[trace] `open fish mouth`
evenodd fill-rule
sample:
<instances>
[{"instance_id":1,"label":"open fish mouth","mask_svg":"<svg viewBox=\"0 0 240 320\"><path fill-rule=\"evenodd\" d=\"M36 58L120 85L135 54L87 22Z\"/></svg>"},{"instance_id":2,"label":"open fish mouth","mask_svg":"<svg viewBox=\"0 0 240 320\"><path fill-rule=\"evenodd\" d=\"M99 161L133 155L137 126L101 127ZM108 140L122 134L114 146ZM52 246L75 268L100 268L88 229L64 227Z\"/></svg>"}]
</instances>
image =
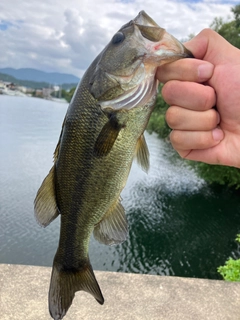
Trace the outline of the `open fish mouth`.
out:
<instances>
[{"instance_id":1,"label":"open fish mouth","mask_svg":"<svg viewBox=\"0 0 240 320\"><path fill-rule=\"evenodd\" d=\"M152 53L158 56L164 57L176 57L178 56L182 58L187 58L185 57L193 58L192 53L186 48L185 48L183 44L174 37L168 33L167 33L165 29L160 27L154 20L143 11L142 10L132 22L137 26L143 37L146 43L146 48Z\"/></svg>"}]
</instances>

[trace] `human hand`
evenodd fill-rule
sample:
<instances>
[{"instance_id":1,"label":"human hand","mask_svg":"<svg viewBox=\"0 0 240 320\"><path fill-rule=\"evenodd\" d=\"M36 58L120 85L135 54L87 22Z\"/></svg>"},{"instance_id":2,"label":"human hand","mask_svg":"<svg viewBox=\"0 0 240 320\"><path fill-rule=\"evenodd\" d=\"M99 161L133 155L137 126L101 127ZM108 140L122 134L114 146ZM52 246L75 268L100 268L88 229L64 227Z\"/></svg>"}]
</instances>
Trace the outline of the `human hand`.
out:
<instances>
[{"instance_id":1,"label":"human hand","mask_svg":"<svg viewBox=\"0 0 240 320\"><path fill-rule=\"evenodd\" d=\"M164 99L170 106L166 114L166 121L173 130L170 135L170 139L173 146L182 157L191 160L201 161L211 164L219 164L240 167L240 50L230 44L218 34L210 29L206 29L184 45L192 52L196 59L183 59L159 67L157 71L157 77L159 81L165 83L162 90L162 94Z\"/></svg>"}]
</instances>

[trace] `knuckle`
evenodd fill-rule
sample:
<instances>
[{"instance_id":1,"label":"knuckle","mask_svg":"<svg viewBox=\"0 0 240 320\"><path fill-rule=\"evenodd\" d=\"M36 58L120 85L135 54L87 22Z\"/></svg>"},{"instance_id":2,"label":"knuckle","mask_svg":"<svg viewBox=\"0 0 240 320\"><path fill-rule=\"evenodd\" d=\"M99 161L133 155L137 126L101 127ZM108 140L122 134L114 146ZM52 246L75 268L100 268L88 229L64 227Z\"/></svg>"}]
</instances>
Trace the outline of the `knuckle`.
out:
<instances>
[{"instance_id":1,"label":"knuckle","mask_svg":"<svg viewBox=\"0 0 240 320\"><path fill-rule=\"evenodd\" d=\"M215 109L211 109L207 111L208 117L207 115L206 123L207 121L206 126L206 128L209 130L213 129L217 126L218 122L219 119L218 114Z\"/></svg>"},{"instance_id":2,"label":"knuckle","mask_svg":"<svg viewBox=\"0 0 240 320\"><path fill-rule=\"evenodd\" d=\"M170 128L175 129L181 129L179 128L183 126L181 124L182 120L182 112L181 108L173 106L169 107L168 110L167 109L165 117L166 121Z\"/></svg>"},{"instance_id":3,"label":"knuckle","mask_svg":"<svg viewBox=\"0 0 240 320\"><path fill-rule=\"evenodd\" d=\"M166 103L171 104L171 100L172 94L174 90L173 85L174 85L174 81L167 81L169 82L165 83L163 87L161 92L162 96L166 102Z\"/></svg>"},{"instance_id":4,"label":"knuckle","mask_svg":"<svg viewBox=\"0 0 240 320\"><path fill-rule=\"evenodd\" d=\"M184 151L194 149L205 149L211 147L213 144L213 140L212 136L211 131L205 132L186 132L179 130L173 130L170 135L170 140L173 146L177 151L180 150Z\"/></svg>"},{"instance_id":5,"label":"knuckle","mask_svg":"<svg viewBox=\"0 0 240 320\"><path fill-rule=\"evenodd\" d=\"M210 28L205 28L199 33L199 37L200 35L205 37L208 38L212 35L214 31Z\"/></svg>"},{"instance_id":6,"label":"knuckle","mask_svg":"<svg viewBox=\"0 0 240 320\"><path fill-rule=\"evenodd\" d=\"M212 137L211 132L205 132L203 133L198 135L197 148L198 149L204 149L210 147L212 144Z\"/></svg>"},{"instance_id":7,"label":"knuckle","mask_svg":"<svg viewBox=\"0 0 240 320\"><path fill-rule=\"evenodd\" d=\"M182 137L181 131L177 130L173 130L170 134L170 140L172 144L175 149L181 149L181 146L183 142Z\"/></svg>"},{"instance_id":8,"label":"knuckle","mask_svg":"<svg viewBox=\"0 0 240 320\"><path fill-rule=\"evenodd\" d=\"M178 108L174 107L169 107L167 111L166 112L165 118L167 123L168 123L169 127L173 129L177 127L179 123L178 118Z\"/></svg>"},{"instance_id":9,"label":"knuckle","mask_svg":"<svg viewBox=\"0 0 240 320\"><path fill-rule=\"evenodd\" d=\"M205 92L203 96L202 94L203 99L202 106L203 110L208 110L214 106L216 102L216 98L214 89L208 86L205 87Z\"/></svg>"}]
</instances>

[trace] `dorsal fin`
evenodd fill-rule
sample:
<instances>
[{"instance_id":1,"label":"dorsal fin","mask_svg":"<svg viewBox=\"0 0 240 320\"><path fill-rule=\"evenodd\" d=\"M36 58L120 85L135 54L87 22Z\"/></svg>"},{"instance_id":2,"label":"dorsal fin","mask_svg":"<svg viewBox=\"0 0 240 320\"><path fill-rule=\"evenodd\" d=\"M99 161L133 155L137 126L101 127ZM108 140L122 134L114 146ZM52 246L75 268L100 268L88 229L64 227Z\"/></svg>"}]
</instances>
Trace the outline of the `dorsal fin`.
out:
<instances>
[{"instance_id":1,"label":"dorsal fin","mask_svg":"<svg viewBox=\"0 0 240 320\"><path fill-rule=\"evenodd\" d=\"M95 239L104 244L111 245L117 244L122 242L125 241L128 233L127 219L126 218L123 206L120 204L121 199L119 199L112 208L110 208L108 212L104 215L103 219L95 226L93 234L94 234Z\"/></svg>"},{"instance_id":2,"label":"dorsal fin","mask_svg":"<svg viewBox=\"0 0 240 320\"><path fill-rule=\"evenodd\" d=\"M142 134L138 140L136 148L136 158L138 163L145 172L148 172L150 164L149 163L149 152L144 135Z\"/></svg>"}]
</instances>

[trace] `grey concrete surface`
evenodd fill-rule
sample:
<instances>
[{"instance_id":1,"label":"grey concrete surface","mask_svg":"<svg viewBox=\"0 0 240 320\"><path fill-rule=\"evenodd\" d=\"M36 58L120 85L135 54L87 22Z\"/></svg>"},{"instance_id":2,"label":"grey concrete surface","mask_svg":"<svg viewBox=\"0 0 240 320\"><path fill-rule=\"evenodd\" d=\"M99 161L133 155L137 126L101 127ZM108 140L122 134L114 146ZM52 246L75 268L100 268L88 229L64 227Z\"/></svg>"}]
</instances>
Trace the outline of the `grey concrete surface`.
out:
<instances>
[{"instance_id":1,"label":"grey concrete surface","mask_svg":"<svg viewBox=\"0 0 240 320\"><path fill-rule=\"evenodd\" d=\"M95 273L106 301L103 306L99 305L92 296L84 292L78 292L64 320L141 320L145 319L152 320L158 319L175 320L240 320L240 283L230 283L223 281L170 277L165 277L149 275L143 275L96 271ZM47 302L51 268L17 265L0 265L0 320L50 320Z\"/></svg>"}]
</instances>

